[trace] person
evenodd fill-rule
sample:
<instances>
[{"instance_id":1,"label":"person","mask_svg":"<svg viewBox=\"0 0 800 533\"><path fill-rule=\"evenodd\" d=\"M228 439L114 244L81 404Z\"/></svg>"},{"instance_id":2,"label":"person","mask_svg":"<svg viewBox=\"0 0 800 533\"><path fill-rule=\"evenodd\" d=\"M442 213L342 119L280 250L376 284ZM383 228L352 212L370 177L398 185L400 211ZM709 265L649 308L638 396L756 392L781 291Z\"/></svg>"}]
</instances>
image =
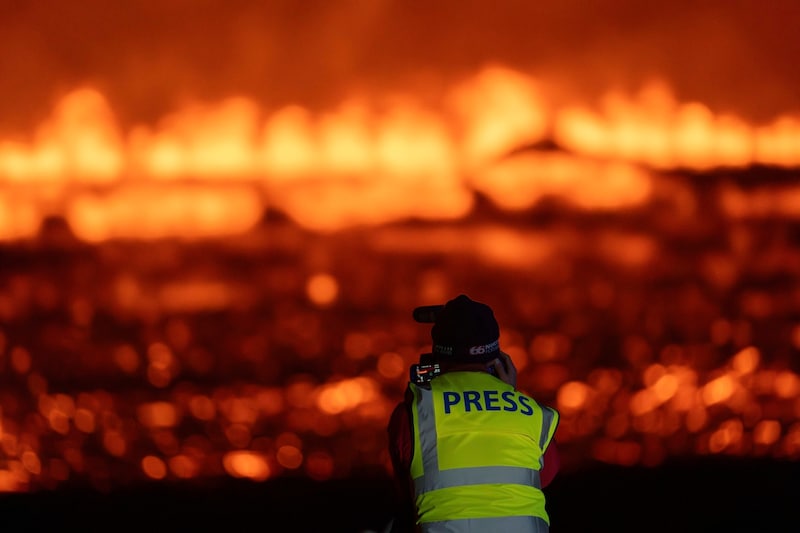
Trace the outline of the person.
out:
<instances>
[{"instance_id":1,"label":"person","mask_svg":"<svg viewBox=\"0 0 800 533\"><path fill-rule=\"evenodd\" d=\"M484 532L506 532L547 533L550 525L543 490L558 473L560 462L554 437L559 421L559 413L516 389L517 371L509 355L500 350L498 325L491 307L461 294L443 305L418 307L413 311L417 322L433 322L431 329L432 352L421 356L421 364L412 366L412 373L404 397L393 410L388 424L389 450L397 486L398 506L388 529L391 533Z\"/></svg>"}]
</instances>

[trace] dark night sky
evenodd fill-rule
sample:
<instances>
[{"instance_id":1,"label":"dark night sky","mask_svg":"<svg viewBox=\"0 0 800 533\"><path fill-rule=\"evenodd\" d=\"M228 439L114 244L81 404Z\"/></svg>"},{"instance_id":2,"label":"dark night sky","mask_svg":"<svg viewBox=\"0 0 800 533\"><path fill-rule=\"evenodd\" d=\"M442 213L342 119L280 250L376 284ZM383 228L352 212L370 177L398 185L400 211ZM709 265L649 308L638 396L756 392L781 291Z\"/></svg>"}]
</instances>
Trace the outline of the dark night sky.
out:
<instances>
[{"instance_id":1,"label":"dark night sky","mask_svg":"<svg viewBox=\"0 0 800 533\"><path fill-rule=\"evenodd\" d=\"M718 111L732 111L755 120L769 120L783 112L800 110L800 69L796 68L800 39L794 36L800 17L800 4L794 0L677 2L546 0L506 0L499 2L453 0L423 1L394 0L344 1L316 0L214 0L37 2L3 0L0 7L0 131L26 132L50 111L53 102L63 92L88 83L100 88L110 99L121 120L155 120L188 98L214 100L235 94L247 95L268 105L295 102L310 106L335 104L352 91L423 90L446 86L493 60L558 85L560 94L585 100L598 97L609 88L637 89L654 75L668 79L681 100L700 100Z\"/></svg>"}]
</instances>

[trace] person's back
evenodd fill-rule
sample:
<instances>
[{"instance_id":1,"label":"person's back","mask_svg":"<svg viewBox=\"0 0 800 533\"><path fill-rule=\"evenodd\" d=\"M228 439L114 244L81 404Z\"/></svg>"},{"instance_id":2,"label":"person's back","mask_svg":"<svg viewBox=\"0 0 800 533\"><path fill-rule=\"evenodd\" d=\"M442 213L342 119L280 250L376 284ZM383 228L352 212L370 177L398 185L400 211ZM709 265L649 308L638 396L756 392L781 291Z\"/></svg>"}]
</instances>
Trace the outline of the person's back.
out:
<instances>
[{"instance_id":1,"label":"person's back","mask_svg":"<svg viewBox=\"0 0 800 533\"><path fill-rule=\"evenodd\" d=\"M389 424L390 450L397 480L404 485L401 495L403 507L394 522L393 531L454 532L547 532L550 525L542 490L559 469L553 440L559 417L554 409L540 405L532 398L516 390L516 371L510 358L498 349L499 329L490 308L461 295L435 311L432 330L433 352L425 355L434 363L409 384L405 399L395 410Z\"/></svg>"}]
</instances>

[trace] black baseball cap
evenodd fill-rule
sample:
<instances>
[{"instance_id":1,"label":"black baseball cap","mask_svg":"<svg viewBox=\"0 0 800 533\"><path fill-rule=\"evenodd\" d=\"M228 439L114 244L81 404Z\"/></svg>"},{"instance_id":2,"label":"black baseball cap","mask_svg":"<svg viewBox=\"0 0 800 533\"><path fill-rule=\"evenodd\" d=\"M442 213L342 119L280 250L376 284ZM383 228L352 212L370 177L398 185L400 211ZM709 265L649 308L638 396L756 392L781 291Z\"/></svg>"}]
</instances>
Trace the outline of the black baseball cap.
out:
<instances>
[{"instance_id":1,"label":"black baseball cap","mask_svg":"<svg viewBox=\"0 0 800 533\"><path fill-rule=\"evenodd\" d=\"M473 300L463 293L441 306L426 306L415 309L414 318L421 322L429 322L432 318L433 325L431 329L432 349L433 356L443 361L474 362L488 362L500 354L499 339L499 327L492 310L488 305Z\"/></svg>"}]
</instances>

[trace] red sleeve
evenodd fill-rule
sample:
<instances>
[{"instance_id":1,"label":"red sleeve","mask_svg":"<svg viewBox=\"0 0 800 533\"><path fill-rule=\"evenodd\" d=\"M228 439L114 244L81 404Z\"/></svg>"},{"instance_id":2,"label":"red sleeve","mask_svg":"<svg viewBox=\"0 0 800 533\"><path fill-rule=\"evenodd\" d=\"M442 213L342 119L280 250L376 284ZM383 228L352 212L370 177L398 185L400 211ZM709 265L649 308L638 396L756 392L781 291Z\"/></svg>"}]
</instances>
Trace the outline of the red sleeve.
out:
<instances>
[{"instance_id":1,"label":"red sleeve","mask_svg":"<svg viewBox=\"0 0 800 533\"><path fill-rule=\"evenodd\" d=\"M411 430L407 403L401 401L394 409L391 415L388 428L389 438L389 450L395 477L396 478L406 479L410 470L411 457L412 453Z\"/></svg>"},{"instance_id":2,"label":"red sleeve","mask_svg":"<svg viewBox=\"0 0 800 533\"><path fill-rule=\"evenodd\" d=\"M410 468L412 457L413 432L411 427L409 391L407 390L406 399L395 407L391 415L388 426L389 452L394 472L397 500L397 504L390 533L406 533L417 532L416 521L416 512L413 487L410 476Z\"/></svg>"},{"instance_id":3,"label":"red sleeve","mask_svg":"<svg viewBox=\"0 0 800 533\"><path fill-rule=\"evenodd\" d=\"M546 448L543 459L543 467L540 473L542 488L546 487L554 479L560 468L560 457L555 439L553 439L548 447Z\"/></svg>"}]
</instances>

